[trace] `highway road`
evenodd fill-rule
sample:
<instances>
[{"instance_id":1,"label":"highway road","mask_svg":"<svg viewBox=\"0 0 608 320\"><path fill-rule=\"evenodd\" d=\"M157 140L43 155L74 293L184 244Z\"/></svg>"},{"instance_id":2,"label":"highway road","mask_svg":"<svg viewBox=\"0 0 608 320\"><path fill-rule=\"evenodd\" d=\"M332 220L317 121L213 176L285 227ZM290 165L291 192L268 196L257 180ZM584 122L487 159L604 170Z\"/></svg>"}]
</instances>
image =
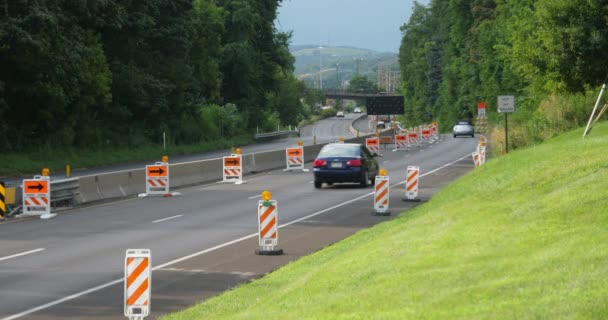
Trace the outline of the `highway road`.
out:
<instances>
[{"instance_id":1,"label":"highway road","mask_svg":"<svg viewBox=\"0 0 608 320\"><path fill-rule=\"evenodd\" d=\"M286 138L273 141L259 143L243 146L238 146L241 150L242 154L256 153L284 149L288 147L296 146L300 139L306 145L312 145L316 135L316 143L334 142L338 136L342 136L346 139L354 137L356 133L349 132L351 123L355 129L366 133L372 131L368 128L367 117L363 117L359 114L346 114L344 118L338 118L334 117L322 120L312 125L306 126L300 129L301 137ZM152 162L143 162L125 163L93 168L72 168L71 177L77 177L100 174L110 172L143 168ZM198 154L171 156L169 161L173 164L218 158L229 155L230 150L219 150ZM51 173L51 178L55 180L65 178L65 172L58 172L56 171ZM5 179L10 185L19 184L21 180L11 179ZM159 157L156 161L160 161Z\"/></svg>"},{"instance_id":2,"label":"highway road","mask_svg":"<svg viewBox=\"0 0 608 320\"><path fill-rule=\"evenodd\" d=\"M152 250L153 279L152 318L182 308L232 287L237 284L263 275L292 260L335 242L359 230L392 218L371 216L373 188L362 188L351 185L337 185L314 190L312 172L285 172L278 170L244 177L248 182L242 185L222 184L207 184L180 190L182 197L137 198L78 208L61 213L57 218L49 220L36 219L0 225L0 319L122 319L122 281L125 251L130 248L146 248ZM478 143L476 139L455 139L444 135L439 143L408 151L393 152L384 148L378 162L388 170L393 185L404 182L406 165L419 165L421 169L421 198L425 200L446 184L473 168L470 154ZM261 257L253 254L257 240L257 203L263 190L270 190L279 207L279 244L287 253L279 257ZM391 189L391 205L395 213L410 208L416 204L402 202L403 184ZM344 129L340 120L329 121L334 129L318 129L327 134Z\"/></svg>"}]
</instances>

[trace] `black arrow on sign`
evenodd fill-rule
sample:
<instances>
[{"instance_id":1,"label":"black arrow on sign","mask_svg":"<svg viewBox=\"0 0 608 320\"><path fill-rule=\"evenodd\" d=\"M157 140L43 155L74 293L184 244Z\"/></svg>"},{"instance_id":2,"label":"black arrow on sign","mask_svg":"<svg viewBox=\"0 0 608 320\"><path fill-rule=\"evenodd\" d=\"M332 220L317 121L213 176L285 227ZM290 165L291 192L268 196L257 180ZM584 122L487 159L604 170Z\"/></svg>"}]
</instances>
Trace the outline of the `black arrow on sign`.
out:
<instances>
[{"instance_id":1,"label":"black arrow on sign","mask_svg":"<svg viewBox=\"0 0 608 320\"><path fill-rule=\"evenodd\" d=\"M236 165L240 162L238 160L234 159L230 160L227 160L225 161L227 165L228 164Z\"/></svg>"},{"instance_id":2,"label":"black arrow on sign","mask_svg":"<svg viewBox=\"0 0 608 320\"><path fill-rule=\"evenodd\" d=\"M156 173L156 174L160 175L164 173L164 170L161 168L157 169L159 170L150 170L149 173L152 174Z\"/></svg>"},{"instance_id":3,"label":"black arrow on sign","mask_svg":"<svg viewBox=\"0 0 608 320\"><path fill-rule=\"evenodd\" d=\"M41 184L39 182L37 186L28 186L28 189L38 189L39 192L45 187Z\"/></svg>"},{"instance_id":4,"label":"black arrow on sign","mask_svg":"<svg viewBox=\"0 0 608 320\"><path fill-rule=\"evenodd\" d=\"M290 155L299 155L300 153L300 151L298 150L294 151L289 152Z\"/></svg>"}]
</instances>

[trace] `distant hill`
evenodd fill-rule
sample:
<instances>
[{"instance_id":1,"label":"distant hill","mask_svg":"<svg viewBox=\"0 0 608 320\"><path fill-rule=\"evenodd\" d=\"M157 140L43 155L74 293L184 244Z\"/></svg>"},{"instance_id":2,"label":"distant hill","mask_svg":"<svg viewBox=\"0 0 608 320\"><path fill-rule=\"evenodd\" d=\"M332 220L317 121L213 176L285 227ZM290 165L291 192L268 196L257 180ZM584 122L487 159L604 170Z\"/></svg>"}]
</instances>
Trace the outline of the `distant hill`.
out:
<instances>
[{"instance_id":1,"label":"distant hill","mask_svg":"<svg viewBox=\"0 0 608 320\"><path fill-rule=\"evenodd\" d=\"M368 76L371 79L376 79L378 66L383 65L393 70L399 70L398 59L398 55L394 53L379 52L372 50L345 46L329 47L324 46L320 50L318 45L300 45L290 47L290 51L296 60L295 65L295 75L306 82L311 86L314 86L314 82L318 77L321 62L323 69L323 88L337 88L357 73ZM321 53L321 58L319 55L319 50Z\"/></svg>"}]
</instances>

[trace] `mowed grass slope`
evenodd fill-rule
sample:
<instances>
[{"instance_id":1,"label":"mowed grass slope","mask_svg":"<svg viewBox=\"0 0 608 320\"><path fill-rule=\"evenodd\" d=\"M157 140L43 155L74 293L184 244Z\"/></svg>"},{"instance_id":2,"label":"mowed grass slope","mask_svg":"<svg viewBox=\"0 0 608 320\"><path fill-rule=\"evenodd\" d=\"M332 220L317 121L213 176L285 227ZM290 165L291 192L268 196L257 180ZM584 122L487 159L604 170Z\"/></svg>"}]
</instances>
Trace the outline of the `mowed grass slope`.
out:
<instances>
[{"instance_id":1,"label":"mowed grass slope","mask_svg":"<svg viewBox=\"0 0 608 320\"><path fill-rule=\"evenodd\" d=\"M603 124L595 129L584 141L579 130L565 134L542 145L514 152L489 162L444 189L429 202L390 221L364 231L314 254L303 258L264 277L214 298L202 304L162 319L168 320L183 319L608 319L608 126Z\"/></svg>"}]
</instances>

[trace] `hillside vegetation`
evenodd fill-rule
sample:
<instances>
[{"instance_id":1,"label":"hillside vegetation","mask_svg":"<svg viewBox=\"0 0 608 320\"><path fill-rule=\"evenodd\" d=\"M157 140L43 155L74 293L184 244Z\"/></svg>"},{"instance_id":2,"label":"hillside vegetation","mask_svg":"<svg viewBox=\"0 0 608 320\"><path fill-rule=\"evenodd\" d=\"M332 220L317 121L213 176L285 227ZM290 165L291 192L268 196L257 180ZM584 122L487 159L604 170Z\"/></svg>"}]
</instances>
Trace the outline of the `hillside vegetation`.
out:
<instances>
[{"instance_id":1,"label":"hillside vegetation","mask_svg":"<svg viewBox=\"0 0 608 320\"><path fill-rule=\"evenodd\" d=\"M608 69L604 62L608 56L608 21L608 7L603 0L532 0L528 1L470 0L431 0L427 6L416 2L410 20L402 26L403 36L399 55L402 78L402 93L406 98L406 123L414 124L437 119L445 132L450 130L455 120L462 118L474 119L477 114L477 102L486 102L490 121L495 126L502 128L505 117L496 113L497 95L516 95L516 112L510 116L509 123L513 127L511 145L516 147L535 144L560 133L583 125L588 118ZM504 136L494 135L494 146L505 141Z\"/></svg>"},{"instance_id":2,"label":"hillside vegetation","mask_svg":"<svg viewBox=\"0 0 608 320\"><path fill-rule=\"evenodd\" d=\"M441 191L427 203L401 214L398 218L361 232L330 247L294 262L270 274L180 313L168 316L164 320L203 319L605 319L608 312L608 201L605 191L608 187L608 124L603 123L585 140L581 139L581 128L534 147L520 150L490 161L461 178Z\"/></svg>"}]
</instances>

